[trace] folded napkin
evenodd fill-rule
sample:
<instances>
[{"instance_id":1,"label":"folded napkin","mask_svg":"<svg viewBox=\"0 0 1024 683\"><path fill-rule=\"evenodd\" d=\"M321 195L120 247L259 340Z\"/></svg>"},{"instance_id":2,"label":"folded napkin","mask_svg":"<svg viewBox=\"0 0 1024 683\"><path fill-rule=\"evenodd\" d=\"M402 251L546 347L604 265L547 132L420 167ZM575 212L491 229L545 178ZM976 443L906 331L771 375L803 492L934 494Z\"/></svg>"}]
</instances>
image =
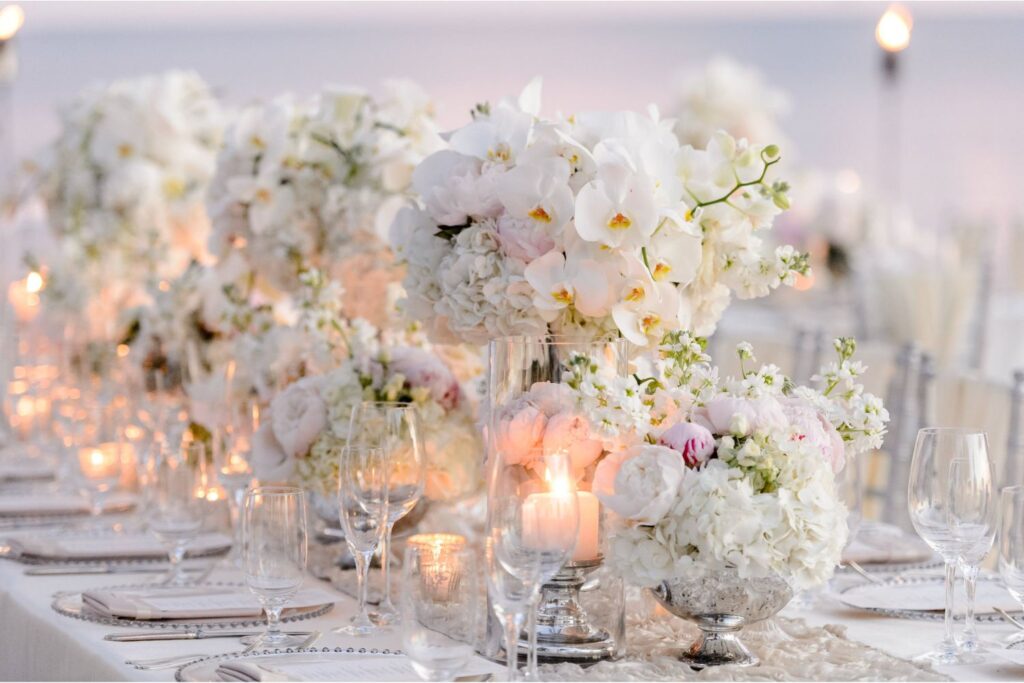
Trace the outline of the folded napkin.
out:
<instances>
[{"instance_id":1,"label":"folded napkin","mask_svg":"<svg viewBox=\"0 0 1024 683\"><path fill-rule=\"evenodd\" d=\"M0 453L0 482L9 482L51 479L55 476L55 469L53 463L44 458L36 457L29 457L22 454L10 456L6 453L7 449Z\"/></svg>"},{"instance_id":2,"label":"folded napkin","mask_svg":"<svg viewBox=\"0 0 1024 683\"><path fill-rule=\"evenodd\" d=\"M359 654L312 658L307 655L298 654L292 657L256 658L237 659L225 662L216 669L215 678L220 681L241 682L318 681L420 681L410 661L406 656ZM459 676L469 676L503 672L501 667L476 656Z\"/></svg>"},{"instance_id":3,"label":"folded napkin","mask_svg":"<svg viewBox=\"0 0 1024 683\"><path fill-rule=\"evenodd\" d=\"M85 591L82 595L83 602L87 607L103 616L141 620L238 618L245 617L256 618L262 614L262 607L257 597L244 587L222 586L198 586L181 589L155 589L147 586L138 589L100 590ZM299 591L288 604L285 614L294 609L314 607L338 601L338 596L316 588Z\"/></svg>"},{"instance_id":4,"label":"folded napkin","mask_svg":"<svg viewBox=\"0 0 1024 683\"><path fill-rule=\"evenodd\" d=\"M42 494L0 495L0 517L50 516L88 514L92 508L87 500L79 496L56 493L46 493ZM129 494L115 494L104 500L104 512L111 512L129 509L135 505L135 498Z\"/></svg>"},{"instance_id":5,"label":"folded napkin","mask_svg":"<svg viewBox=\"0 0 1024 683\"><path fill-rule=\"evenodd\" d=\"M844 562L854 561L860 564L903 564L927 562L935 557L934 551L921 539L906 533L897 527L882 522L863 525L853 541L843 552L842 558Z\"/></svg>"},{"instance_id":6,"label":"folded napkin","mask_svg":"<svg viewBox=\"0 0 1024 683\"><path fill-rule=\"evenodd\" d=\"M945 594L944 583L939 577L932 581L883 584L864 584L843 592L841 596L842 602L853 607L868 609L895 609L926 612L942 612L945 608ZM976 602L976 610L978 614L995 614L994 606L1012 612L1018 611L1021 607L1010 595L1006 589L993 580L979 580L977 585ZM965 608L961 598L957 603L958 614Z\"/></svg>"},{"instance_id":7,"label":"folded napkin","mask_svg":"<svg viewBox=\"0 0 1024 683\"><path fill-rule=\"evenodd\" d=\"M72 560L76 561L136 558L162 558L167 556L167 547L152 534L138 533L121 535L77 536L36 536L13 539L11 543L23 557L51 560ZM190 542L186 554L191 556L212 554L229 549L232 540L222 533L201 534Z\"/></svg>"}]
</instances>

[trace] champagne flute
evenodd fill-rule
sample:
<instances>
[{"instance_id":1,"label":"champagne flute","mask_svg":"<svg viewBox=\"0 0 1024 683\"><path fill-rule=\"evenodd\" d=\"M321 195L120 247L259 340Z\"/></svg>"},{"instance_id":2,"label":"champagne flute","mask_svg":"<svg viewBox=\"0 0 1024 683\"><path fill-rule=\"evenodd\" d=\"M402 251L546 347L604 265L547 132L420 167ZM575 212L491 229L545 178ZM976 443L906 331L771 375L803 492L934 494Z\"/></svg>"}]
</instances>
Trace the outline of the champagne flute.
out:
<instances>
[{"instance_id":1,"label":"champagne flute","mask_svg":"<svg viewBox=\"0 0 1024 683\"><path fill-rule=\"evenodd\" d=\"M207 504L205 498L200 495L205 482L205 448L201 442L193 442L180 450L164 445L157 457L150 510L149 527L168 548L170 570L164 581L165 585L179 586L188 584L189 580L181 564L183 560L189 543L199 532L203 525Z\"/></svg>"},{"instance_id":2,"label":"champagne flute","mask_svg":"<svg viewBox=\"0 0 1024 683\"><path fill-rule=\"evenodd\" d=\"M281 614L285 606L297 593L303 582L306 568L308 547L305 496L301 488L286 486L253 487L247 494L243 503L242 557L246 584L259 599L267 616L267 628L264 634L241 641L250 645L254 643L273 648L295 647L305 641L305 636L287 635L280 630Z\"/></svg>"},{"instance_id":3,"label":"champagne flute","mask_svg":"<svg viewBox=\"0 0 1024 683\"><path fill-rule=\"evenodd\" d=\"M999 573L1009 593L1021 606L1024 614L1024 486L1017 485L1003 488L1001 492L1000 501L999 542L998 547L999 557L998 561ZM1013 643L1020 642L1024 636L1018 632L1008 638L1006 642Z\"/></svg>"},{"instance_id":4,"label":"champagne flute","mask_svg":"<svg viewBox=\"0 0 1024 683\"><path fill-rule=\"evenodd\" d=\"M553 578L572 556L577 540L579 525L579 504L570 459L567 452L559 451L540 456L529 470L518 464L512 464L496 449L492 466L489 490L488 528L495 557L505 570L525 586L528 606L527 621L528 650L527 679L536 680L536 639L535 616L542 585Z\"/></svg>"},{"instance_id":5,"label":"champagne flute","mask_svg":"<svg viewBox=\"0 0 1024 683\"><path fill-rule=\"evenodd\" d=\"M478 629L479 574L475 553L467 548L446 548L433 545L411 546L406 548L402 574L402 635L403 647L419 677L429 681L453 680L472 658L474 654Z\"/></svg>"},{"instance_id":6,"label":"champagne flute","mask_svg":"<svg viewBox=\"0 0 1024 683\"><path fill-rule=\"evenodd\" d=\"M368 573L371 560L378 547L387 524L388 467L383 450L379 447L351 444L342 449L339 465L339 483L340 521L345 534L345 540L356 562L358 586L359 611L346 626L337 628L333 632L354 636L365 636L377 633L379 629L371 619L368 609Z\"/></svg>"},{"instance_id":7,"label":"champagne flute","mask_svg":"<svg viewBox=\"0 0 1024 683\"><path fill-rule=\"evenodd\" d=\"M488 597L497 618L503 625L507 668L506 681L515 681L519 679L518 670L518 646L520 634L525 624L525 614L528 600L527 587L513 575L509 573L498 559L495 550L496 538L489 535L485 540L485 557Z\"/></svg>"},{"instance_id":8,"label":"champagne flute","mask_svg":"<svg viewBox=\"0 0 1024 683\"><path fill-rule=\"evenodd\" d=\"M233 540L231 553L233 558L238 558L241 538L240 514L244 495L254 476L251 460L252 442L258 418L258 409L255 403L248 401L242 401L238 409L231 412L223 431L217 430L212 434L213 463L217 479L225 488L228 493L229 514Z\"/></svg>"},{"instance_id":9,"label":"champagne flute","mask_svg":"<svg viewBox=\"0 0 1024 683\"><path fill-rule=\"evenodd\" d=\"M937 649L918 658L940 664L968 663L978 659L959 649L953 633L954 587L957 563L962 556L983 541L992 528L992 481L986 434L982 432L962 429L940 428L927 428L919 431L914 450L908 487L908 504L910 516L915 529L925 542L944 559L946 571L945 637Z\"/></svg>"},{"instance_id":10,"label":"champagne flute","mask_svg":"<svg viewBox=\"0 0 1024 683\"><path fill-rule=\"evenodd\" d=\"M387 464L387 517L381 549L381 561L383 581L382 597L373 617L379 625L386 626L395 622L399 615L391 599L390 571L391 559L391 538L395 524L412 510L422 497L425 483L426 469L425 453L422 441L422 432L415 407L411 404L367 401L353 407L351 415L348 443L381 447Z\"/></svg>"}]
</instances>

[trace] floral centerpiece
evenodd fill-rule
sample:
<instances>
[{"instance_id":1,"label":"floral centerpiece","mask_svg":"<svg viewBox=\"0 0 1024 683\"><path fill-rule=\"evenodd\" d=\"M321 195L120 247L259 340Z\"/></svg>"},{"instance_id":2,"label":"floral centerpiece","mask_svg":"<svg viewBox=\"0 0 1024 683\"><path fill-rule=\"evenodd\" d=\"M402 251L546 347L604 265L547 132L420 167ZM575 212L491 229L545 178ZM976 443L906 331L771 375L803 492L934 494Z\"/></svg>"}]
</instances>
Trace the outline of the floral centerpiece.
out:
<instances>
[{"instance_id":1,"label":"floral centerpiece","mask_svg":"<svg viewBox=\"0 0 1024 683\"><path fill-rule=\"evenodd\" d=\"M539 118L539 82L534 83L517 99L476 107L472 122L450 134L447 148L430 155L414 170L411 183L420 203L399 213L391 228L392 244L406 266L404 307L411 317L424 322L433 339L477 343L502 336L552 333L597 338L621 335L640 347L656 344L668 330L691 329L703 335L712 332L732 293L745 298L762 296L806 269L806 258L788 246L764 255L761 234L788 205L786 184L772 177L781 153L776 145L752 145L719 132L703 150L678 144L671 120L632 112L585 113L557 120Z\"/></svg>"},{"instance_id":2,"label":"floral centerpiece","mask_svg":"<svg viewBox=\"0 0 1024 683\"><path fill-rule=\"evenodd\" d=\"M479 480L479 466L482 449L476 425L474 392L464 389L459 365L430 346L420 335L408 330L379 330L361 318L348 319L341 316L334 295L338 284L328 282L315 270L303 276L314 294L305 307L298 325L307 341L306 353L317 359L300 370L305 374L284 385L269 403L269 419L263 419L253 444L257 475L270 480L293 479L312 490L325 493L336 487L338 459L347 439L352 408L363 401L384 401L416 404L421 420L427 467L425 495L435 501L455 500L476 490Z\"/></svg>"},{"instance_id":3,"label":"floral centerpiece","mask_svg":"<svg viewBox=\"0 0 1024 683\"><path fill-rule=\"evenodd\" d=\"M316 267L344 285L347 292L362 294L347 301L350 309L359 304L365 317L380 310L379 297L397 277L385 241L381 238L395 213L407 198L412 170L416 163L441 145L433 117L433 104L419 87L403 80L384 83L384 94L377 99L356 88L328 88L306 103L283 96L266 105L245 108L226 134L226 141L210 191L210 211L213 227L211 250L219 255L238 250L258 277L255 285L267 292L290 294L301 288L301 273Z\"/></svg>"},{"instance_id":4,"label":"floral centerpiece","mask_svg":"<svg viewBox=\"0 0 1024 683\"><path fill-rule=\"evenodd\" d=\"M173 71L157 75L118 81L86 89L61 112L61 133L37 171L40 190L48 210L50 224L58 239L60 254L50 266L45 305L62 313L78 313L82 319L114 321L122 310L146 301L147 287L180 274L193 259L204 259L208 225L204 204L206 189L213 175L217 151L221 141L222 113L208 86L194 73Z\"/></svg>"}]
</instances>

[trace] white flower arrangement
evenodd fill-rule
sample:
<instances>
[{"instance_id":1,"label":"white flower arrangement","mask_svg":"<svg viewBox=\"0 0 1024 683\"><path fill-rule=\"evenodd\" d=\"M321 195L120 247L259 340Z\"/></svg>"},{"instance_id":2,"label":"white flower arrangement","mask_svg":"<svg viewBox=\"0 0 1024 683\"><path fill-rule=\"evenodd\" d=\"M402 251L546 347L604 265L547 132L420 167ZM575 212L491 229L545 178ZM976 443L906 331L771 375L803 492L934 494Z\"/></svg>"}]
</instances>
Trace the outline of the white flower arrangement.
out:
<instances>
[{"instance_id":1,"label":"white flower arrangement","mask_svg":"<svg viewBox=\"0 0 1024 683\"><path fill-rule=\"evenodd\" d=\"M260 278L282 292L290 293L300 288L299 275L312 268L331 270L330 276L341 281L351 256L381 251L387 246L382 238L394 214L407 198L411 173L416 163L441 146L433 118L433 105L421 89L408 81L385 82L380 99L354 88L326 88L310 101L299 103L283 96L268 104L244 109L228 131L208 197L213 230L210 250L219 255L234 249L241 251Z\"/></svg>"},{"instance_id":2,"label":"white flower arrangement","mask_svg":"<svg viewBox=\"0 0 1024 683\"><path fill-rule=\"evenodd\" d=\"M270 405L270 418L262 423L253 444L258 476L272 480L293 478L306 487L321 492L336 485L338 458L347 439L352 407L365 400L413 403L419 412L426 452L427 472L425 495L432 500L453 500L473 492L478 484L482 447L475 420L475 405L448 363L430 347L380 341L380 334L365 321L357 320L334 327L347 338L347 355L333 370L299 378L274 397Z\"/></svg>"},{"instance_id":3,"label":"white flower arrangement","mask_svg":"<svg viewBox=\"0 0 1024 683\"><path fill-rule=\"evenodd\" d=\"M688 72L681 80L667 113L675 119L674 130L681 143L701 147L707 145L719 130L724 130L737 139L742 138L759 143L785 145L787 141L779 125L779 120L788 108L788 100L784 93L771 87L755 68L741 64L728 57L719 56L712 59L701 69Z\"/></svg>"},{"instance_id":4,"label":"white flower arrangement","mask_svg":"<svg viewBox=\"0 0 1024 683\"><path fill-rule=\"evenodd\" d=\"M114 299L113 312L144 300L147 286L180 274L191 260L204 258L209 225L204 208L206 189L212 177L222 132L222 111L207 85L195 73L171 71L157 75L117 81L87 89L61 111L61 132L37 171L40 191L48 209L50 225L58 237L61 254L49 271L54 285L47 296L50 305L64 311L80 309L96 298ZM62 292L70 295L67 300L54 300Z\"/></svg>"},{"instance_id":5,"label":"white flower arrangement","mask_svg":"<svg viewBox=\"0 0 1024 683\"><path fill-rule=\"evenodd\" d=\"M429 156L416 169L411 180L420 204L401 210L391 228L391 241L405 266L406 312L425 324L433 339L477 343L502 336L554 333L595 338L619 334L639 346L655 345L667 330L690 329L709 335L733 293L743 298L760 297L806 270L806 257L785 246L765 256L761 234L788 205L786 183L769 178L780 157L776 145L752 145L719 132L703 150L678 144L671 121L632 112L587 113L556 120L539 119L539 81L533 82L518 99L475 108L472 122L449 135L447 148Z\"/></svg>"},{"instance_id":6,"label":"white flower arrangement","mask_svg":"<svg viewBox=\"0 0 1024 683\"><path fill-rule=\"evenodd\" d=\"M593 360L581 355L570 360L569 375L560 385L541 383L498 416L496 443L506 457L527 469L543 467L543 456L557 449L571 453L576 475L617 517L607 539L606 560L629 581L645 587L687 573L734 570L747 579L779 574L800 590L828 580L845 544L847 510L837 494L835 477L852 457L881 444L888 415L877 398L864 392L857 379L865 368L853 360L853 340L836 340L839 361L823 369L818 388L796 387L773 366L743 371L742 376L721 380L704 351L703 341L683 331L664 336L652 376L609 377ZM737 349L743 363L754 360L749 344Z\"/></svg>"}]
</instances>

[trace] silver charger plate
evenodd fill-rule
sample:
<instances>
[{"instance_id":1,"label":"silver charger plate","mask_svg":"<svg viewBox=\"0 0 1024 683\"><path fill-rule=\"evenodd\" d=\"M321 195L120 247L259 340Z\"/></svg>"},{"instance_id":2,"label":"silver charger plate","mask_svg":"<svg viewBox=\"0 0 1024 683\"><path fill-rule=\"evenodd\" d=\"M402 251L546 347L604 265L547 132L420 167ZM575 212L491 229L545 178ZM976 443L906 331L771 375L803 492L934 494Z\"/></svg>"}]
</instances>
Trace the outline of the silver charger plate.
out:
<instances>
[{"instance_id":1,"label":"silver charger plate","mask_svg":"<svg viewBox=\"0 0 1024 683\"><path fill-rule=\"evenodd\" d=\"M179 619L145 620L111 617L95 612L83 604L81 591L56 592L51 606L58 613L71 618L109 626L151 629L214 629L219 628L242 629L261 628L267 623L263 616L252 618L233 617L202 619ZM314 606L288 609L282 614L281 623L289 623L303 621L319 617L330 611L335 606L333 602ZM160 589L158 585L128 584L100 588L96 590L119 590L145 588ZM200 586L219 586L227 588L245 588L244 584L236 582L203 582Z\"/></svg>"},{"instance_id":2,"label":"silver charger plate","mask_svg":"<svg viewBox=\"0 0 1024 683\"><path fill-rule=\"evenodd\" d=\"M934 584L940 589L945 585L945 576L926 576L924 577L896 577L880 584L862 583L848 588L840 592L839 599L844 605L852 609L861 610L901 619L932 621L944 621L944 612L939 610L920 610L896 608L866 607L849 603L848 598L849 593L877 585L888 586ZM975 613L975 621L982 623L1009 623L998 613ZM987 583L1001 585L1000 581L995 577L978 576L978 584ZM954 614L954 620L963 621L965 617L961 614ZM984 605L977 606L983 609L987 607Z\"/></svg>"},{"instance_id":3,"label":"silver charger plate","mask_svg":"<svg viewBox=\"0 0 1024 683\"><path fill-rule=\"evenodd\" d=\"M297 655L309 655L321 659L328 660L336 658L340 659L357 655L400 656L404 654L399 650L368 648L339 647L331 648L290 649L282 649L255 651L246 654L232 653L212 656L200 659L180 667L175 674L175 681L216 681L215 671L224 662L243 659L248 660L265 661L271 664L276 660L284 658L293 658Z\"/></svg>"},{"instance_id":4,"label":"silver charger plate","mask_svg":"<svg viewBox=\"0 0 1024 683\"><path fill-rule=\"evenodd\" d=\"M73 558L65 558L46 556L24 552L20 549L16 538L7 541L0 550L0 557L28 565L67 566L142 566L168 562L167 554L155 555L105 557L100 556ZM228 554L231 549L230 538L227 545L208 548L200 551L186 550L185 560L219 557ZM99 538L115 534L110 529L79 532L75 536Z\"/></svg>"},{"instance_id":5,"label":"silver charger plate","mask_svg":"<svg viewBox=\"0 0 1024 683\"><path fill-rule=\"evenodd\" d=\"M943 567L943 562L940 557L932 560L917 562L893 563L860 563L861 568L870 574L895 575L915 571L925 571ZM837 569L837 573L842 573L843 575L860 576L857 572L845 564Z\"/></svg>"}]
</instances>

